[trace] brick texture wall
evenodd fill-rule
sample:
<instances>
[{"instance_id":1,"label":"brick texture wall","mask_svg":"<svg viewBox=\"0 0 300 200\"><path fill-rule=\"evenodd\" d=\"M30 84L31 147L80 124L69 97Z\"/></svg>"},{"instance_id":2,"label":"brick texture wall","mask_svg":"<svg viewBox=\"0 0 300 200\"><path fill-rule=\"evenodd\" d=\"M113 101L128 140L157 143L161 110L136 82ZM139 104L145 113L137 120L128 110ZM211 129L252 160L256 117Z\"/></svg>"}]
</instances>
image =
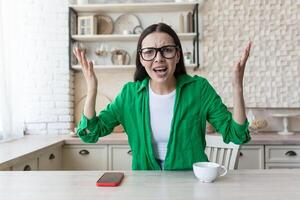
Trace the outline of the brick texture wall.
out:
<instances>
[{"instance_id":1,"label":"brick texture wall","mask_svg":"<svg viewBox=\"0 0 300 200\"><path fill-rule=\"evenodd\" d=\"M211 0L204 1L202 14L203 18L203 42L204 56L203 65L210 81L218 91L227 105L232 106L232 89L231 85L232 73L232 67L241 54L249 39L253 40L253 47L252 51L245 74L245 99L247 107L263 107L274 108L283 107L287 108L296 107L300 107L300 0L262 0L258 1L254 0L245 1L239 0Z\"/></svg>"}]
</instances>

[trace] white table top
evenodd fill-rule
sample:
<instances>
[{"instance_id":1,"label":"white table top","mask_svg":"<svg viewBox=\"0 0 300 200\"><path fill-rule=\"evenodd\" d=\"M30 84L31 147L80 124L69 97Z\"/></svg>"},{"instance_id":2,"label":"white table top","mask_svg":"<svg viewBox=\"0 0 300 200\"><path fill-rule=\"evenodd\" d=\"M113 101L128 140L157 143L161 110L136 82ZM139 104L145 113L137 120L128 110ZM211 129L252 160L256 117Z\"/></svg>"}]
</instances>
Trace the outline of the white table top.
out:
<instances>
[{"instance_id":1,"label":"white table top","mask_svg":"<svg viewBox=\"0 0 300 200\"><path fill-rule=\"evenodd\" d=\"M230 171L225 177L221 177L213 183L201 183L195 177L192 171L178 172L144 171L133 171L125 172L125 177L122 183L119 187L96 187L95 182L101 176L103 172L87 171L44 171L18 172L14 171L8 172L0 172L0 197L4 200L42 200L57 200L61 199L68 200L77 200L81 199L96 200L106 199L113 200L129 200L156 199L160 200L169 199L171 200L178 199L188 200L193 199L213 199L231 200L235 199L242 200L268 200L275 199L281 200L286 199L293 200L300 199L300 169L295 169L279 170L242 170Z\"/></svg>"}]
</instances>

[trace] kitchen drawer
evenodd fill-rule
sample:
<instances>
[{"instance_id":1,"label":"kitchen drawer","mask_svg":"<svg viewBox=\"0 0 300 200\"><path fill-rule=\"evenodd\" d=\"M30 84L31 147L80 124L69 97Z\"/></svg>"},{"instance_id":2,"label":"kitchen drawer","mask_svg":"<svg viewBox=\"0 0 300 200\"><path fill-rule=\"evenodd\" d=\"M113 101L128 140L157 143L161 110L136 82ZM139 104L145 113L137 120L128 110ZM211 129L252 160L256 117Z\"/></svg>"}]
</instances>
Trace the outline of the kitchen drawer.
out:
<instances>
[{"instance_id":1,"label":"kitchen drawer","mask_svg":"<svg viewBox=\"0 0 300 200\"><path fill-rule=\"evenodd\" d=\"M24 162L18 163L12 167L12 170L17 171L28 171L37 170L38 168L38 159L36 158L34 158L30 160Z\"/></svg>"},{"instance_id":2,"label":"kitchen drawer","mask_svg":"<svg viewBox=\"0 0 300 200\"><path fill-rule=\"evenodd\" d=\"M39 170L61 170L62 156L62 149L61 147L57 147L55 148L54 148L47 150L47 153L41 154L39 157Z\"/></svg>"},{"instance_id":3,"label":"kitchen drawer","mask_svg":"<svg viewBox=\"0 0 300 200\"><path fill-rule=\"evenodd\" d=\"M12 168L11 167L7 167L3 168L0 167L0 171L11 171Z\"/></svg>"},{"instance_id":4,"label":"kitchen drawer","mask_svg":"<svg viewBox=\"0 0 300 200\"><path fill-rule=\"evenodd\" d=\"M107 145L65 145L63 148L62 161L64 170L107 170L108 168L108 149Z\"/></svg>"},{"instance_id":5,"label":"kitchen drawer","mask_svg":"<svg viewBox=\"0 0 300 200\"><path fill-rule=\"evenodd\" d=\"M300 163L266 163L266 169L300 169Z\"/></svg>"},{"instance_id":6,"label":"kitchen drawer","mask_svg":"<svg viewBox=\"0 0 300 200\"><path fill-rule=\"evenodd\" d=\"M131 150L129 146L130 145L109 145L109 169L112 170L131 170L132 168L132 157Z\"/></svg>"},{"instance_id":7,"label":"kitchen drawer","mask_svg":"<svg viewBox=\"0 0 300 200\"><path fill-rule=\"evenodd\" d=\"M246 146L241 146L238 164L238 169L264 169L264 146L262 145L244 145Z\"/></svg>"},{"instance_id":8,"label":"kitchen drawer","mask_svg":"<svg viewBox=\"0 0 300 200\"><path fill-rule=\"evenodd\" d=\"M266 152L265 158L266 156L266 162L278 162L282 163L289 162L300 162L300 149L299 145L284 145L286 146L278 145L266 145L266 149L265 154Z\"/></svg>"}]
</instances>

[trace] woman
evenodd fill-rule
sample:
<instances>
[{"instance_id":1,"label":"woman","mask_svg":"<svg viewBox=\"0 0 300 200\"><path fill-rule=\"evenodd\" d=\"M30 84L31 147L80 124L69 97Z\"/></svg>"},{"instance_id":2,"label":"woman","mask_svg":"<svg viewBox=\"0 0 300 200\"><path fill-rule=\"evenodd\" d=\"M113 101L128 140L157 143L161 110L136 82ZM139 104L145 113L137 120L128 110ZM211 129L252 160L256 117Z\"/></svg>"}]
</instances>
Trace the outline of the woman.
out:
<instances>
[{"instance_id":1,"label":"woman","mask_svg":"<svg viewBox=\"0 0 300 200\"><path fill-rule=\"evenodd\" d=\"M210 122L217 131L222 134L224 142L228 143L231 141L238 144L244 143L250 140L243 98L243 78L245 66L250 51L251 43L247 46L241 59L234 68L233 86L234 90L234 104L233 117L206 79L196 76L192 77L186 74L181 44L177 35L167 24L159 23L150 26L142 32L137 46L136 69L133 82L127 83L115 100L96 116L95 111L95 102L97 90L97 79L94 72L92 62L86 59L84 52L76 49L74 53L81 64L83 73L87 83L87 96L81 121L78 126L77 134L84 142L93 143L100 137L110 134L115 126L122 124L127 135L132 152L132 170L187 170L192 169L192 164L201 161L209 161L204 151L206 146L205 137L206 120Z\"/></svg>"}]
</instances>

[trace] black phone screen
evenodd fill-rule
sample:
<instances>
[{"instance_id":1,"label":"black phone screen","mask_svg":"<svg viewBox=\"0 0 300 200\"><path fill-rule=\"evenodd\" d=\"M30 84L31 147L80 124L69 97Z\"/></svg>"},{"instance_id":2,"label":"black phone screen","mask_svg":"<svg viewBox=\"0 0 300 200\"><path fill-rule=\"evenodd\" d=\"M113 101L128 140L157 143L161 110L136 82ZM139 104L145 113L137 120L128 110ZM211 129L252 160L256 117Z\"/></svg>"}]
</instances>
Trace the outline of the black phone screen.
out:
<instances>
[{"instance_id":1,"label":"black phone screen","mask_svg":"<svg viewBox=\"0 0 300 200\"><path fill-rule=\"evenodd\" d=\"M99 179L97 182L100 183L98 182L107 183L116 183L120 182L123 178L124 177L124 173L122 172L105 172Z\"/></svg>"}]
</instances>

